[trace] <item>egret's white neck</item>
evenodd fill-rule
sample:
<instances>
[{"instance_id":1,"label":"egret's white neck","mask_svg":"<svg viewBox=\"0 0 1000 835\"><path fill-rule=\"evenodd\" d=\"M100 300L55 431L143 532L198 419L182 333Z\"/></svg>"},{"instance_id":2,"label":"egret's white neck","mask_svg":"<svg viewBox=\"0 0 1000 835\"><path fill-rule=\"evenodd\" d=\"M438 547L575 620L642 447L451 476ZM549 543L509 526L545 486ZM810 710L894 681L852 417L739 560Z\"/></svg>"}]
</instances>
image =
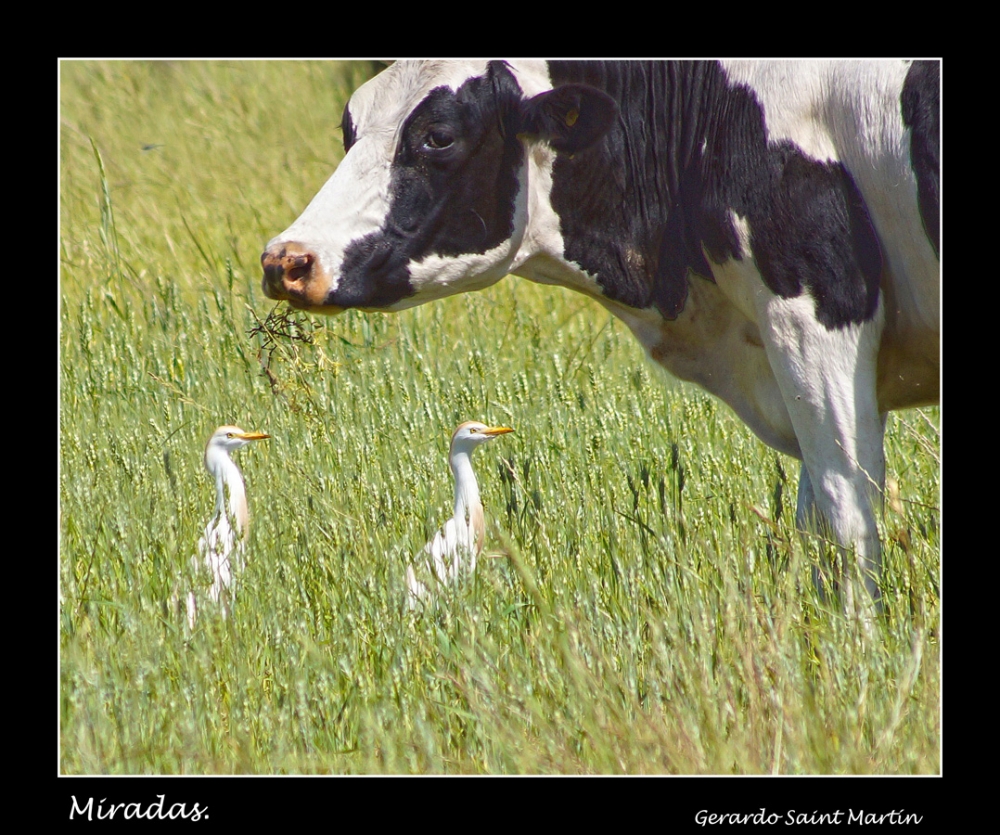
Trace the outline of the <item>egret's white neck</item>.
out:
<instances>
[{"instance_id":1,"label":"egret's white neck","mask_svg":"<svg viewBox=\"0 0 1000 835\"><path fill-rule=\"evenodd\" d=\"M455 519L461 519L466 515L466 511L471 512L473 508L482 508L481 499L477 480L471 464L471 453L460 449L451 455L450 464L455 480Z\"/></svg>"},{"instance_id":2,"label":"egret's white neck","mask_svg":"<svg viewBox=\"0 0 1000 835\"><path fill-rule=\"evenodd\" d=\"M229 494L228 513L229 517L234 520L238 531L245 532L248 526L249 518L244 481L238 467L224 451L212 449L206 454L205 463L209 473L215 477L217 494L216 515L225 512L227 489Z\"/></svg>"}]
</instances>

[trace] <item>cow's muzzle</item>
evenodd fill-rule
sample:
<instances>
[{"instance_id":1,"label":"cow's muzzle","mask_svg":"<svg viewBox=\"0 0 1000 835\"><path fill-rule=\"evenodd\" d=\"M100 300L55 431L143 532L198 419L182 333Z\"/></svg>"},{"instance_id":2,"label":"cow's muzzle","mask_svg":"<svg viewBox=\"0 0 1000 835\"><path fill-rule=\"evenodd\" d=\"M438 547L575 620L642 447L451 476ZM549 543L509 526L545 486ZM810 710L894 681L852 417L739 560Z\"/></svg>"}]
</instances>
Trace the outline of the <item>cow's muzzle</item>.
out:
<instances>
[{"instance_id":1,"label":"cow's muzzle","mask_svg":"<svg viewBox=\"0 0 1000 835\"><path fill-rule=\"evenodd\" d=\"M325 313L337 313L342 309L326 302L331 286L330 278L319 262L317 255L307 247L297 242L281 242L270 245L263 253L261 259L263 270L262 289L266 297L277 300L286 300L295 307L306 309L316 309Z\"/></svg>"}]
</instances>

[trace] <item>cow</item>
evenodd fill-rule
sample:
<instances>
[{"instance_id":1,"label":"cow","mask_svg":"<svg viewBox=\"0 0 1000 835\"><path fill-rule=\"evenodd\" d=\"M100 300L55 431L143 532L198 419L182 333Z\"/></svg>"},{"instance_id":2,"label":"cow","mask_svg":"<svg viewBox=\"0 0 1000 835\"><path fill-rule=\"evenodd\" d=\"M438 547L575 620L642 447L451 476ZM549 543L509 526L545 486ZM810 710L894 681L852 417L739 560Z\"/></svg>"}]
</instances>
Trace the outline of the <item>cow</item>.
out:
<instances>
[{"instance_id":1,"label":"cow","mask_svg":"<svg viewBox=\"0 0 1000 835\"><path fill-rule=\"evenodd\" d=\"M851 591L859 578L878 602L881 554L876 522L885 475L883 435L888 411L938 402L940 293L940 67L937 61L447 61L397 62L353 92L343 114L344 160L296 221L268 243L262 257L264 294L299 309L331 314L347 309L394 311L494 284L509 273L590 295L626 324L654 362L722 399L766 445L801 461L796 518L799 528L819 529L855 555L844 595L851 609L866 595Z\"/></svg>"}]
</instances>

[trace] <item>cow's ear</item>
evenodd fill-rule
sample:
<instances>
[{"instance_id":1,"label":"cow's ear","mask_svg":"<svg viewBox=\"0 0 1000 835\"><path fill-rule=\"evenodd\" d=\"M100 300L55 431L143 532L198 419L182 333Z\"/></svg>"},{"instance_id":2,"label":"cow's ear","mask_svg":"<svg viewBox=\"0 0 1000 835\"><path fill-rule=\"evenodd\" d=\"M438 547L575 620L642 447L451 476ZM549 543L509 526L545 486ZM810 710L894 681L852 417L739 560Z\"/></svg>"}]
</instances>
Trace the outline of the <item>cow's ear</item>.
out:
<instances>
[{"instance_id":1,"label":"cow's ear","mask_svg":"<svg viewBox=\"0 0 1000 835\"><path fill-rule=\"evenodd\" d=\"M573 154L583 150L602 138L610 128L617 113L617 105L611 97L595 88L579 84L565 84L521 102L521 133L548 142L556 151Z\"/></svg>"}]
</instances>

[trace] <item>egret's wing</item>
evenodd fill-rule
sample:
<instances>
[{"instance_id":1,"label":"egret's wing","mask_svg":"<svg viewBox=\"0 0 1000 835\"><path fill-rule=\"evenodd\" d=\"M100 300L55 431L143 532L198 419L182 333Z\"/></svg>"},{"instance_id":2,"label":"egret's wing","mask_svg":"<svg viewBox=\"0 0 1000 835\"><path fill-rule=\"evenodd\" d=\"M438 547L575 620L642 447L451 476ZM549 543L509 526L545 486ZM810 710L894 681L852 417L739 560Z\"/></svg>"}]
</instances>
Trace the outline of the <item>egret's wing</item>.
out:
<instances>
[{"instance_id":1,"label":"egret's wing","mask_svg":"<svg viewBox=\"0 0 1000 835\"><path fill-rule=\"evenodd\" d=\"M428 593L427 586L416 578L415 572L412 565L407 565L406 578L408 593L408 605L410 609L415 608L416 604L425 600L428 598Z\"/></svg>"},{"instance_id":2,"label":"egret's wing","mask_svg":"<svg viewBox=\"0 0 1000 835\"><path fill-rule=\"evenodd\" d=\"M198 548L204 564L210 570L213 579L210 588L210 595L213 601L218 602L223 589L229 589L232 585L232 559L243 546L230 524L227 515L223 513L218 515L209 523L203 536L199 541Z\"/></svg>"},{"instance_id":3,"label":"egret's wing","mask_svg":"<svg viewBox=\"0 0 1000 835\"><path fill-rule=\"evenodd\" d=\"M441 582L450 582L457 577L460 564L460 556L468 551L468 531L467 526L457 524L453 517L445 525L425 547L425 552L430 555L435 573Z\"/></svg>"},{"instance_id":4,"label":"egret's wing","mask_svg":"<svg viewBox=\"0 0 1000 835\"><path fill-rule=\"evenodd\" d=\"M481 552L485 538L485 519L482 504L476 504L471 509L469 526L467 530L468 537L469 571L474 571L476 567L477 556Z\"/></svg>"},{"instance_id":5,"label":"egret's wing","mask_svg":"<svg viewBox=\"0 0 1000 835\"><path fill-rule=\"evenodd\" d=\"M475 569L475 558L481 536L477 536L477 530L482 526L472 519L470 524L464 520L458 521L452 517L435 535L423 549L424 559L439 583L450 584L458 578L462 565L463 558L470 559L470 568ZM413 565L407 566L407 584L411 606L415 600L426 600L430 595L430 590L427 585L417 578ZM481 519L482 512L480 507L478 515Z\"/></svg>"}]
</instances>

